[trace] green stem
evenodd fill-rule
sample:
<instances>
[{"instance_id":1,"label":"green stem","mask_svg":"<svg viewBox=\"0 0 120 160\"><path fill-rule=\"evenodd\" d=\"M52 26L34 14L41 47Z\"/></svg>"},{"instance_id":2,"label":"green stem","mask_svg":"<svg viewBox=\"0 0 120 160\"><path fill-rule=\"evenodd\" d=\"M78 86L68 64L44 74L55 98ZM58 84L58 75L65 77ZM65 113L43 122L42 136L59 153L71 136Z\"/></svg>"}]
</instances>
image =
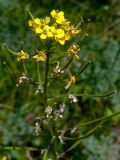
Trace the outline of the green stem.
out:
<instances>
[{"instance_id":1,"label":"green stem","mask_svg":"<svg viewBox=\"0 0 120 160\"><path fill-rule=\"evenodd\" d=\"M50 147L54 141L55 139L55 137L53 137L45 152L43 156L43 160L47 160L48 150L49 152Z\"/></svg>"},{"instance_id":2,"label":"green stem","mask_svg":"<svg viewBox=\"0 0 120 160\"><path fill-rule=\"evenodd\" d=\"M78 97L82 96L95 97L107 97L112 95L116 93L116 90L114 90L110 92L102 95L103 94L95 94L97 95L91 94L73 94L74 96L78 96Z\"/></svg>"},{"instance_id":3,"label":"green stem","mask_svg":"<svg viewBox=\"0 0 120 160\"><path fill-rule=\"evenodd\" d=\"M47 55L47 58L45 66L45 76L44 89L44 99L46 107L48 106L47 99L47 92L48 78L49 68L49 64L50 52L48 50L46 57Z\"/></svg>"},{"instance_id":4,"label":"green stem","mask_svg":"<svg viewBox=\"0 0 120 160\"><path fill-rule=\"evenodd\" d=\"M11 70L7 64L8 63L4 62L3 63L11 77L12 77L13 80L15 80L15 74L14 76Z\"/></svg>"},{"instance_id":5,"label":"green stem","mask_svg":"<svg viewBox=\"0 0 120 160\"><path fill-rule=\"evenodd\" d=\"M36 151L42 150L42 149L31 147L17 146L0 146L0 149L3 150L11 150L9 151L14 150L23 150Z\"/></svg>"},{"instance_id":6,"label":"green stem","mask_svg":"<svg viewBox=\"0 0 120 160\"><path fill-rule=\"evenodd\" d=\"M42 83L40 73L40 63L38 61L37 66L37 71L38 77L38 81L42 87Z\"/></svg>"},{"instance_id":7,"label":"green stem","mask_svg":"<svg viewBox=\"0 0 120 160\"><path fill-rule=\"evenodd\" d=\"M63 70L67 68L71 63L73 59L73 56L65 65L61 70Z\"/></svg>"},{"instance_id":8,"label":"green stem","mask_svg":"<svg viewBox=\"0 0 120 160\"><path fill-rule=\"evenodd\" d=\"M13 50L7 47L5 43L4 42L5 49L10 53L16 56L18 56L18 53L13 51Z\"/></svg>"},{"instance_id":9,"label":"green stem","mask_svg":"<svg viewBox=\"0 0 120 160\"><path fill-rule=\"evenodd\" d=\"M88 133L81 137L73 137L75 138L69 137L62 137L66 140L81 140L88 137L94 133L98 128L100 128L102 123L100 123L100 124L95 127L96 128L91 129Z\"/></svg>"},{"instance_id":10,"label":"green stem","mask_svg":"<svg viewBox=\"0 0 120 160\"><path fill-rule=\"evenodd\" d=\"M78 122L77 127L82 127L88 125L90 125L97 122L104 120L104 121L112 118L113 117L114 117L120 114L120 112L119 112L112 114L112 115L100 117L100 118L87 122L83 123L84 124L79 123Z\"/></svg>"},{"instance_id":11,"label":"green stem","mask_svg":"<svg viewBox=\"0 0 120 160\"><path fill-rule=\"evenodd\" d=\"M56 137L53 143L54 147L54 156L55 160L59 160L57 158L57 148Z\"/></svg>"},{"instance_id":12,"label":"green stem","mask_svg":"<svg viewBox=\"0 0 120 160\"><path fill-rule=\"evenodd\" d=\"M80 70L77 76L78 76L88 67L91 62L92 61L89 61L85 63Z\"/></svg>"},{"instance_id":13,"label":"green stem","mask_svg":"<svg viewBox=\"0 0 120 160\"><path fill-rule=\"evenodd\" d=\"M54 149L54 160L58 160L57 155L57 141L56 143L57 139L57 134L55 125L53 127L52 125L51 131L52 133L52 137L56 137L54 139L53 145ZM52 124L53 126L54 121Z\"/></svg>"},{"instance_id":14,"label":"green stem","mask_svg":"<svg viewBox=\"0 0 120 160\"><path fill-rule=\"evenodd\" d=\"M27 74L27 70L23 59L22 61L23 69L26 76Z\"/></svg>"},{"instance_id":15,"label":"green stem","mask_svg":"<svg viewBox=\"0 0 120 160\"><path fill-rule=\"evenodd\" d=\"M114 90L110 92L105 94L89 94L85 93L81 94L72 94L73 96L82 97L82 96L85 97L83 96L88 97L107 97L112 95L116 93L116 90ZM51 98L47 100L49 101L53 101L61 98L66 97L69 95L67 94L63 94L63 95L55 97L56 98Z\"/></svg>"},{"instance_id":16,"label":"green stem","mask_svg":"<svg viewBox=\"0 0 120 160\"><path fill-rule=\"evenodd\" d=\"M34 20L34 18L32 14L28 8L27 10L32 20Z\"/></svg>"}]
</instances>

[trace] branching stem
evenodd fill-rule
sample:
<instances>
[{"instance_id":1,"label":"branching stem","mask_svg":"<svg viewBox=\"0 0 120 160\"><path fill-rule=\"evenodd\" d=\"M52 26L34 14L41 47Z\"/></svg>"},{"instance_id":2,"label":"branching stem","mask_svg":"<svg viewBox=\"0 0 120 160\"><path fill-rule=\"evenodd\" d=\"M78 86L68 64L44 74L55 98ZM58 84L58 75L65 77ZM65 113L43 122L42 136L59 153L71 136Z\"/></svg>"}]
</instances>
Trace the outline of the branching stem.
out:
<instances>
[{"instance_id":1,"label":"branching stem","mask_svg":"<svg viewBox=\"0 0 120 160\"><path fill-rule=\"evenodd\" d=\"M47 91L48 79L49 67L49 63L50 53L48 49L47 56L46 54L47 58L45 66L45 76L44 89L44 99L46 107L48 106L47 99Z\"/></svg>"}]
</instances>

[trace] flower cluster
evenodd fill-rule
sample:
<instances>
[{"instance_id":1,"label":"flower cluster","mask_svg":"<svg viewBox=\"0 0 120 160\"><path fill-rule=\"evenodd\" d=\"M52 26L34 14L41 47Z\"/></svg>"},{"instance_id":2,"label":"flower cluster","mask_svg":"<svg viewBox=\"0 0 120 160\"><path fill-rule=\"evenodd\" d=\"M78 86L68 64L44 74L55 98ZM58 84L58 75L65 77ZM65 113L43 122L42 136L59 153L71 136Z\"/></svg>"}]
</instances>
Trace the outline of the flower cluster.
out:
<instances>
[{"instance_id":1,"label":"flower cluster","mask_svg":"<svg viewBox=\"0 0 120 160\"><path fill-rule=\"evenodd\" d=\"M29 20L29 25L32 29L34 33L38 35L40 38L41 39L46 39L50 38L53 39L58 42L62 45L64 45L66 41L70 39L74 36L78 34L81 30L76 27L70 23L71 22L66 19L65 20L64 13L65 12L54 10L52 10L51 13L51 17L45 17L44 19L34 18L31 20Z\"/></svg>"}]
</instances>

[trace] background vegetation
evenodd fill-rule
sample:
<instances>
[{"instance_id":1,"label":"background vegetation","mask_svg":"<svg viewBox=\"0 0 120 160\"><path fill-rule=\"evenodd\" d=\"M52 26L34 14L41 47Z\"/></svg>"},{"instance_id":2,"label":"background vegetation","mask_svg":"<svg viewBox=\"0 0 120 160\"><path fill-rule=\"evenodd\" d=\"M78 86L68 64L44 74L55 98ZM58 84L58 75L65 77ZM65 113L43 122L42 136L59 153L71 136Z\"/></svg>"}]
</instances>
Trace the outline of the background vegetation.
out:
<instances>
[{"instance_id":1,"label":"background vegetation","mask_svg":"<svg viewBox=\"0 0 120 160\"><path fill-rule=\"evenodd\" d=\"M0 0L0 41L1 45L0 52L0 146L10 146L33 146L38 147L42 144L45 144L49 139L49 135L46 135L46 142L43 142L41 138L33 136L34 132L34 117L39 114L40 110L39 108L40 100L39 95L35 95L36 87L24 85L22 86L16 87L16 80L11 76L10 72L12 71L12 75L20 76L22 72L22 68L17 62L17 60L4 49L3 44L4 42L11 48L16 51L20 51L20 46L22 41L25 43L24 47L26 51L30 51L39 46L37 39L32 35L28 25L29 16L25 9L29 8L35 17L42 17L48 15L52 9L56 9L63 10L67 18L71 20L74 23L78 22L81 16L83 16L85 22L82 26L83 34L80 40L80 45L81 49L80 54L81 59L91 60L92 61L88 68L79 76L79 81L72 90L84 93L105 93L116 88L117 94L108 98L90 98L84 97L79 99L77 107L69 106L71 107L68 111L69 116L71 119L71 123L75 121L75 117L80 117L81 120L85 120L87 121L116 112L120 110L120 55L120 4L119 0L68 0L56 0L58 1L50 0L32 0L30 1L26 0L22 1L18 0ZM118 117L106 122L96 134L84 140L79 147L72 151L66 159L73 160L77 159L84 160L119 160L120 156L120 146L119 148L120 139L119 135L120 131L119 117ZM29 156L26 151L19 151L11 150L5 151L0 147L0 155L7 155L12 160L26 160ZM32 66L27 65L29 72L35 77L35 70L34 65ZM38 160L40 159L40 153L36 152L31 152L33 159ZM72 67L73 72L77 72L76 68ZM64 123L68 123L69 119L65 119ZM65 149L71 144L65 144ZM88 38L84 35L88 33ZM88 24L88 19L90 19Z\"/></svg>"}]
</instances>

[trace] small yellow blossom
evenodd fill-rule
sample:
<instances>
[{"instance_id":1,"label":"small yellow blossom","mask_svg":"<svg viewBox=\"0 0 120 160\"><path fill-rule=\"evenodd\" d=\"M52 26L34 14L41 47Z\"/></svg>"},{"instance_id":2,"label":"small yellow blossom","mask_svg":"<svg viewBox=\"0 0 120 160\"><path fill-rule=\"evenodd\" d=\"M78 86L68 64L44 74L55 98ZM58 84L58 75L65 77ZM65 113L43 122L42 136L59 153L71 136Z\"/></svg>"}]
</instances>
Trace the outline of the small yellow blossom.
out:
<instances>
[{"instance_id":1,"label":"small yellow blossom","mask_svg":"<svg viewBox=\"0 0 120 160\"><path fill-rule=\"evenodd\" d=\"M64 16L64 12L61 11L59 12L55 10L54 9L51 13L51 15L56 21L56 23L60 24L64 23L65 19Z\"/></svg>"},{"instance_id":2,"label":"small yellow blossom","mask_svg":"<svg viewBox=\"0 0 120 160\"><path fill-rule=\"evenodd\" d=\"M59 38L57 39L63 38L65 34L63 29L57 29L56 32L55 37L56 39Z\"/></svg>"},{"instance_id":3,"label":"small yellow blossom","mask_svg":"<svg viewBox=\"0 0 120 160\"><path fill-rule=\"evenodd\" d=\"M43 23L45 24L49 24L50 20L50 17L45 17L45 19L43 19Z\"/></svg>"},{"instance_id":4,"label":"small yellow blossom","mask_svg":"<svg viewBox=\"0 0 120 160\"><path fill-rule=\"evenodd\" d=\"M47 57L46 58L45 50L41 50L43 51L38 51L38 54L32 57L35 59L37 60L35 61L46 61Z\"/></svg>"},{"instance_id":5,"label":"small yellow blossom","mask_svg":"<svg viewBox=\"0 0 120 160\"><path fill-rule=\"evenodd\" d=\"M65 30L65 31L69 31L70 29L70 20L69 22L66 18L64 22L61 26L61 28Z\"/></svg>"},{"instance_id":6,"label":"small yellow blossom","mask_svg":"<svg viewBox=\"0 0 120 160\"><path fill-rule=\"evenodd\" d=\"M81 29L78 29L73 26L75 25L69 25L69 27L67 27L66 31L68 36L70 36L70 38L73 37L79 33L80 33Z\"/></svg>"},{"instance_id":7,"label":"small yellow blossom","mask_svg":"<svg viewBox=\"0 0 120 160\"><path fill-rule=\"evenodd\" d=\"M34 27L40 27L41 25L41 20L38 18L33 19L35 20L29 20L29 22L28 22L30 27L36 28Z\"/></svg>"},{"instance_id":8,"label":"small yellow blossom","mask_svg":"<svg viewBox=\"0 0 120 160\"><path fill-rule=\"evenodd\" d=\"M72 37L73 36L77 34L80 33L81 29L73 28L75 29L71 30Z\"/></svg>"},{"instance_id":9,"label":"small yellow blossom","mask_svg":"<svg viewBox=\"0 0 120 160\"><path fill-rule=\"evenodd\" d=\"M17 59L18 61L23 60L29 58L29 55L22 50L19 52L18 51L18 55Z\"/></svg>"},{"instance_id":10,"label":"small yellow blossom","mask_svg":"<svg viewBox=\"0 0 120 160\"><path fill-rule=\"evenodd\" d=\"M41 39L45 39L49 37L53 37L53 34L51 30L51 27L47 25L46 24L40 36Z\"/></svg>"},{"instance_id":11,"label":"small yellow blossom","mask_svg":"<svg viewBox=\"0 0 120 160\"><path fill-rule=\"evenodd\" d=\"M56 29L54 25L52 26L50 26L50 31L54 34L56 31Z\"/></svg>"},{"instance_id":12,"label":"small yellow blossom","mask_svg":"<svg viewBox=\"0 0 120 160\"><path fill-rule=\"evenodd\" d=\"M70 77L67 82L67 85L65 87L66 90L73 84L75 83L75 76L70 76Z\"/></svg>"},{"instance_id":13,"label":"small yellow blossom","mask_svg":"<svg viewBox=\"0 0 120 160\"><path fill-rule=\"evenodd\" d=\"M41 25L41 20L39 18L35 18L34 21L35 24L37 25Z\"/></svg>"},{"instance_id":14,"label":"small yellow blossom","mask_svg":"<svg viewBox=\"0 0 120 160\"><path fill-rule=\"evenodd\" d=\"M59 42L60 44L64 45L65 43L65 33L63 29L57 29L55 35L55 40Z\"/></svg>"},{"instance_id":15,"label":"small yellow blossom","mask_svg":"<svg viewBox=\"0 0 120 160\"><path fill-rule=\"evenodd\" d=\"M29 20L29 26L33 28L31 29L37 34L38 34L42 33L44 28L50 21L50 17L46 17L43 19L36 18L33 20Z\"/></svg>"},{"instance_id":16,"label":"small yellow blossom","mask_svg":"<svg viewBox=\"0 0 120 160\"><path fill-rule=\"evenodd\" d=\"M44 30L39 27L36 27L35 29L35 33L38 34L42 33L43 31Z\"/></svg>"},{"instance_id":17,"label":"small yellow blossom","mask_svg":"<svg viewBox=\"0 0 120 160\"><path fill-rule=\"evenodd\" d=\"M69 57L74 56L74 55L78 57L76 54L80 51L80 49L78 45L76 44L72 44L68 49L68 55Z\"/></svg>"},{"instance_id":18,"label":"small yellow blossom","mask_svg":"<svg viewBox=\"0 0 120 160\"><path fill-rule=\"evenodd\" d=\"M31 28L33 25L33 21L31 20L29 20L28 23Z\"/></svg>"}]
</instances>

